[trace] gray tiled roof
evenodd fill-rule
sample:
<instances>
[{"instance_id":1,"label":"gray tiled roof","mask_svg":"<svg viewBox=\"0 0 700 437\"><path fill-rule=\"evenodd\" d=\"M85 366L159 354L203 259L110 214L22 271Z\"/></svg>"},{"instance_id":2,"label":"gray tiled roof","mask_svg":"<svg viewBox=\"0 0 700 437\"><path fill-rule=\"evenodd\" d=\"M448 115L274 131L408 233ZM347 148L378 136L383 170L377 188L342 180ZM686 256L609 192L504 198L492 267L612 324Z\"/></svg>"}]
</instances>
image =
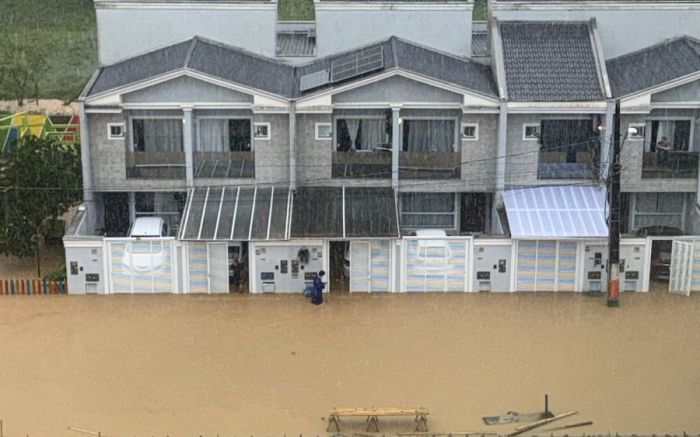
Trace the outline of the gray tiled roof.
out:
<instances>
[{"instance_id":1,"label":"gray tiled roof","mask_svg":"<svg viewBox=\"0 0 700 437\"><path fill-rule=\"evenodd\" d=\"M326 69L330 69L333 59L358 50L381 46L383 50L384 64L383 68L370 74L377 74L396 67L424 76L478 92L493 97L497 97L496 88L490 67L475 62L468 59L459 57L424 47L396 37L392 37L386 40L348 52L323 58L296 68L295 96L300 95L299 84L301 76ZM325 88L332 87L329 83Z\"/></svg>"},{"instance_id":2,"label":"gray tiled roof","mask_svg":"<svg viewBox=\"0 0 700 437\"><path fill-rule=\"evenodd\" d=\"M685 36L672 39L607 61L606 66L611 87L614 96L618 97L647 89L673 80L700 71L700 41L691 37Z\"/></svg>"},{"instance_id":3,"label":"gray tiled roof","mask_svg":"<svg viewBox=\"0 0 700 437\"><path fill-rule=\"evenodd\" d=\"M489 67L469 60L430 49L395 37L367 46L319 59L303 65L293 66L284 62L197 37L189 40L108 66L101 67L94 83L85 95L93 95L150 79L166 73L184 68L288 98L301 96L299 86L301 77L307 74L330 69L334 59L359 51L375 47L383 47L383 67L367 74L377 74L396 67L493 97L497 96L495 83Z\"/></svg>"},{"instance_id":4,"label":"gray tiled roof","mask_svg":"<svg viewBox=\"0 0 700 437\"><path fill-rule=\"evenodd\" d=\"M283 96L291 96L293 80L293 67L284 63L197 37L190 40L157 50L102 68L94 84L86 95L92 95L153 78L168 72L185 68Z\"/></svg>"},{"instance_id":5,"label":"gray tiled roof","mask_svg":"<svg viewBox=\"0 0 700 437\"><path fill-rule=\"evenodd\" d=\"M554 22L509 21L499 23L499 27L503 50L503 59L508 96L511 101L593 101L605 99L600 80L599 71L592 42L590 24L585 22Z\"/></svg>"}]
</instances>

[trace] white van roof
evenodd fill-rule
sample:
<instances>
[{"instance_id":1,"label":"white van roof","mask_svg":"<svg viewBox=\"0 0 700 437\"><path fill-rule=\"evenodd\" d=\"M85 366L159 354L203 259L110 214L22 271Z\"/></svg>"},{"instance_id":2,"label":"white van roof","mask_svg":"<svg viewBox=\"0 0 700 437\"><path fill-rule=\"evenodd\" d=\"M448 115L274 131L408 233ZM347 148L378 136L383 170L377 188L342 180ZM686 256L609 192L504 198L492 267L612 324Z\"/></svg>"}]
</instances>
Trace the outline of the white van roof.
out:
<instances>
[{"instance_id":1,"label":"white van roof","mask_svg":"<svg viewBox=\"0 0 700 437\"><path fill-rule=\"evenodd\" d=\"M160 237L163 223L163 219L160 217L137 217L134 222L130 234L131 237Z\"/></svg>"},{"instance_id":2,"label":"white van roof","mask_svg":"<svg viewBox=\"0 0 700 437\"><path fill-rule=\"evenodd\" d=\"M446 231L441 229L421 229L415 231L416 235L416 236L421 237L444 237L443 238L447 236Z\"/></svg>"}]
</instances>

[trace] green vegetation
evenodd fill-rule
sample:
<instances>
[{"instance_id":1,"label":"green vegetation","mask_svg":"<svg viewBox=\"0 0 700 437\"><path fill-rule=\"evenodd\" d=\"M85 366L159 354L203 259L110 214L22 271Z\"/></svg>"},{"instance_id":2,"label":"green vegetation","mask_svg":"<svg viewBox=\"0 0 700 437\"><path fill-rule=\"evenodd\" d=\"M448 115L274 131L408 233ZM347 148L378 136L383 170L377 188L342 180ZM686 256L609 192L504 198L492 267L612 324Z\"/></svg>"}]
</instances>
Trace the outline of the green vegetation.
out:
<instances>
[{"instance_id":1,"label":"green vegetation","mask_svg":"<svg viewBox=\"0 0 700 437\"><path fill-rule=\"evenodd\" d=\"M311 21L315 20L315 12L313 0L278 0L278 19L281 21Z\"/></svg>"},{"instance_id":2,"label":"green vegetation","mask_svg":"<svg viewBox=\"0 0 700 437\"><path fill-rule=\"evenodd\" d=\"M487 5L487 0L475 0L473 12L473 20L478 21L483 21L487 19L487 14L488 10Z\"/></svg>"},{"instance_id":3,"label":"green vegetation","mask_svg":"<svg viewBox=\"0 0 700 437\"><path fill-rule=\"evenodd\" d=\"M54 139L29 136L21 139L17 147L10 153L5 155L0 172L0 253L21 258L37 256L37 276L41 277L40 267L39 246L40 237L55 234L54 221L82 199L82 177L79 145L62 145Z\"/></svg>"},{"instance_id":4,"label":"green vegetation","mask_svg":"<svg viewBox=\"0 0 700 437\"><path fill-rule=\"evenodd\" d=\"M7 53L11 47L16 52L18 47L24 54L39 54L43 60L43 66L36 82L36 88L32 82L27 92L30 97L55 98L68 101L77 97L97 65L96 19L92 0L2 0L0 7L0 52ZM14 98L17 92L6 85L0 89L0 98L6 99Z\"/></svg>"}]
</instances>

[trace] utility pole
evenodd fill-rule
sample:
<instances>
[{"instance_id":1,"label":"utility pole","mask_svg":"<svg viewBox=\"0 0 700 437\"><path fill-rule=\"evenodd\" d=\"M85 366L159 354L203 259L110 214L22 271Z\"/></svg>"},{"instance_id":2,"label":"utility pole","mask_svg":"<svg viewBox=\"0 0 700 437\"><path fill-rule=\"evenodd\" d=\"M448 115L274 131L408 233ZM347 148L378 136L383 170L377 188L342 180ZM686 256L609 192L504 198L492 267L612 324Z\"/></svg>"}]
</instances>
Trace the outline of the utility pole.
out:
<instances>
[{"instance_id":1,"label":"utility pole","mask_svg":"<svg viewBox=\"0 0 700 437\"><path fill-rule=\"evenodd\" d=\"M621 213L620 204L621 190L620 175L621 171L620 158L620 101L616 99L615 106L613 136L613 151L608 174L610 207L609 208L610 212L609 223L609 253L608 258L609 272L607 307L618 307L620 262L620 225Z\"/></svg>"}]
</instances>

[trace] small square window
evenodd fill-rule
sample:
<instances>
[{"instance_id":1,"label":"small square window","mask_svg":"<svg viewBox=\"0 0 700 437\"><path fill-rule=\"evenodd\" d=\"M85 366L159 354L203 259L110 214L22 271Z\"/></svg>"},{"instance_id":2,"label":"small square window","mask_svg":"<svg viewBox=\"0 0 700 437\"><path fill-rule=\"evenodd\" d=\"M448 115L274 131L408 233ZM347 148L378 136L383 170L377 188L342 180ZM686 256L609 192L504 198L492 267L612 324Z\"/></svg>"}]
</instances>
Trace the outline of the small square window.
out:
<instances>
[{"instance_id":1,"label":"small square window","mask_svg":"<svg viewBox=\"0 0 700 437\"><path fill-rule=\"evenodd\" d=\"M270 123L254 123L254 135L255 139L264 140L270 140Z\"/></svg>"},{"instance_id":2,"label":"small square window","mask_svg":"<svg viewBox=\"0 0 700 437\"><path fill-rule=\"evenodd\" d=\"M645 139L646 128L646 124L630 124L629 127L630 131L629 132L629 139L632 140L641 140Z\"/></svg>"},{"instance_id":3,"label":"small square window","mask_svg":"<svg viewBox=\"0 0 700 437\"><path fill-rule=\"evenodd\" d=\"M108 139L112 139L117 140L125 138L125 125L122 123L108 123Z\"/></svg>"},{"instance_id":4,"label":"small square window","mask_svg":"<svg viewBox=\"0 0 700 437\"><path fill-rule=\"evenodd\" d=\"M332 139L332 123L316 123L315 128L315 140L328 140Z\"/></svg>"},{"instance_id":5,"label":"small square window","mask_svg":"<svg viewBox=\"0 0 700 437\"><path fill-rule=\"evenodd\" d=\"M523 140L536 140L540 138L540 124L524 124L523 127Z\"/></svg>"},{"instance_id":6,"label":"small square window","mask_svg":"<svg viewBox=\"0 0 700 437\"><path fill-rule=\"evenodd\" d=\"M478 124L462 124L462 138L466 140L477 140L478 138Z\"/></svg>"}]
</instances>

